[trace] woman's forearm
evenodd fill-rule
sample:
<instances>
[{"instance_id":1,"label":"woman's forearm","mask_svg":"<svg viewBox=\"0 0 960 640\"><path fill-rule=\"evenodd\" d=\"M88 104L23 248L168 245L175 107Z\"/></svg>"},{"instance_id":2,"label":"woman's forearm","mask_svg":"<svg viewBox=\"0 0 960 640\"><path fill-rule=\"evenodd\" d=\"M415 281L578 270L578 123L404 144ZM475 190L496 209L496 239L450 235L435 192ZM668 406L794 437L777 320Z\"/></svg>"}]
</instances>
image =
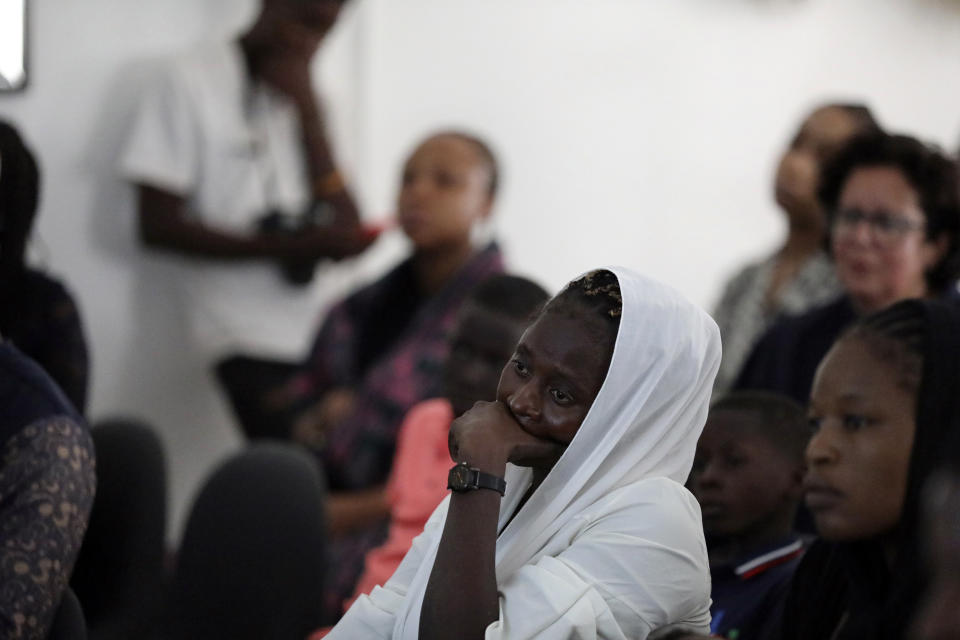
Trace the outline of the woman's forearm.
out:
<instances>
[{"instance_id":1,"label":"woman's forearm","mask_svg":"<svg viewBox=\"0 0 960 640\"><path fill-rule=\"evenodd\" d=\"M454 637L470 640L483 638L487 627L499 618L499 607L495 568L497 526L501 497L495 490L480 489L462 493L453 493L437 554L426 591L421 612L419 639L424 640L438 640Z\"/></svg>"}]
</instances>

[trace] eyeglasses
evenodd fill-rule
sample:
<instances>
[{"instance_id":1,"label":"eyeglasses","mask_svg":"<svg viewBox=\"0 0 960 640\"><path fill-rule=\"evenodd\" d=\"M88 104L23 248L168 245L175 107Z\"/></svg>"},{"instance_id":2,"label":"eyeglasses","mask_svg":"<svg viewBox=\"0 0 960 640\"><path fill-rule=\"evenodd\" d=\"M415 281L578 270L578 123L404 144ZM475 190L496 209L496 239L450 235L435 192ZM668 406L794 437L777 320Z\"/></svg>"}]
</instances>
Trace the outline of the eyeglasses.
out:
<instances>
[{"instance_id":1,"label":"eyeglasses","mask_svg":"<svg viewBox=\"0 0 960 640\"><path fill-rule=\"evenodd\" d=\"M862 222L866 222L875 239L879 242L889 244L897 241L910 232L925 230L925 222L920 222L909 220L903 217L884 213L868 214L856 208L839 210L833 217L833 232L838 235L850 235Z\"/></svg>"}]
</instances>

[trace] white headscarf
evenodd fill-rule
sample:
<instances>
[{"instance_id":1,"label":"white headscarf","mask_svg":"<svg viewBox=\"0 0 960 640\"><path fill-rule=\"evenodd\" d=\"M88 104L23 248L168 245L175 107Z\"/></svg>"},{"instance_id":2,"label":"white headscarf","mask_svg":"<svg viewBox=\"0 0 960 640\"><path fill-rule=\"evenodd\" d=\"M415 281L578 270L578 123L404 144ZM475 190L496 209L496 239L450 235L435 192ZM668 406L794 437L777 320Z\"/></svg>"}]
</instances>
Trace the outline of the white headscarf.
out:
<instances>
[{"instance_id":1,"label":"white headscarf","mask_svg":"<svg viewBox=\"0 0 960 640\"><path fill-rule=\"evenodd\" d=\"M501 505L499 527L502 531L496 545L496 569L498 585L523 566L537 561L548 541L574 517L614 490L650 478L662 476L683 484L691 469L697 441L706 419L713 381L719 365L721 353L719 329L707 314L670 287L623 268L611 267L618 279L623 302L622 315L612 359L603 384L574 439L537 490L503 530L531 482L532 470L508 464L506 475L507 491ZM393 637L413 640L417 637L421 605L436 553L437 542L426 556L408 591L405 608L397 617Z\"/></svg>"}]
</instances>

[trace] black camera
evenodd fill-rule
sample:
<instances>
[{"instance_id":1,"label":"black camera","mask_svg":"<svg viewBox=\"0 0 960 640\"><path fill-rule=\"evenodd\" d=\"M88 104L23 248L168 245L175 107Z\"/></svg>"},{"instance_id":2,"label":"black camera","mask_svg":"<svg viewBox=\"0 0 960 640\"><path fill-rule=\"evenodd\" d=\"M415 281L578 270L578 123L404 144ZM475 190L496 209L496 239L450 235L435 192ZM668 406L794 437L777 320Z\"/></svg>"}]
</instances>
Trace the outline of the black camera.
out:
<instances>
[{"instance_id":1,"label":"black camera","mask_svg":"<svg viewBox=\"0 0 960 640\"><path fill-rule=\"evenodd\" d=\"M305 230L329 226L333 224L336 218L336 211L330 204L322 200L315 200L302 214L291 214L276 210L270 211L257 221L257 230L262 233L269 234L275 234L296 235ZM281 273L288 283L295 286L305 286L312 281L318 261L310 260L308 261L287 261L280 264Z\"/></svg>"}]
</instances>

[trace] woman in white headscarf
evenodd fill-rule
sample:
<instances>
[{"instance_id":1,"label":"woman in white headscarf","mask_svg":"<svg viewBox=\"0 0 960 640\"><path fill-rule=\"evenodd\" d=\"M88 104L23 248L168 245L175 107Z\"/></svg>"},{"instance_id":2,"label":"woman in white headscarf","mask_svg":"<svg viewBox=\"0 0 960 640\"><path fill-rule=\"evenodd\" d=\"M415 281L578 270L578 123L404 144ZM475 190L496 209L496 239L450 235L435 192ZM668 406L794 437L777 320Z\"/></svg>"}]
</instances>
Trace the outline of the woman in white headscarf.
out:
<instances>
[{"instance_id":1,"label":"woman in white headscarf","mask_svg":"<svg viewBox=\"0 0 960 640\"><path fill-rule=\"evenodd\" d=\"M710 580L699 507L684 486L706 416L712 384L720 359L719 332L708 315L668 287L618 267L590 273L570 283L527 329L502 375L496 401L478 404L453 424L450 438L451 454L458 463L450 472L451 497L439 506L393 577L382 587L359 599L332 631L328 639L417 638L569 638L642 639L671 627L708 632Z\"/></svg>"}]
</instances>

